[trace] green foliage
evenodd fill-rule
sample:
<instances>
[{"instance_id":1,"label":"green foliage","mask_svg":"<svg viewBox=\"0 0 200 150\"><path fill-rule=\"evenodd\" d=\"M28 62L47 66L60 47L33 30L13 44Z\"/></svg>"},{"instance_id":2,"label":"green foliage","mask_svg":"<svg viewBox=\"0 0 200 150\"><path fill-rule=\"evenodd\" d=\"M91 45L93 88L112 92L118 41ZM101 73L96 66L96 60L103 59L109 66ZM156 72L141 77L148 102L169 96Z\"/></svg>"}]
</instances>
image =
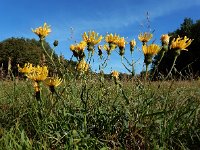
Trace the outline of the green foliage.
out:
<instances>
[{"instance_id":1,"label":"green foliage","mask_svg":"<svg viewBox=\"0 0 200 150\"><path fill-rule=\"evenodd\" d=\"M1 82L0 91L1 98L0 105L0 118L1 122L0 129L0 147L6 150L13 149L99 149L194 149L199 147L200 136L199 119L199 101L200 93L198 89L200 83L196 82L161 82L146 84L134 81L124 82L104 81L98 76L93 79L89 76L84 79L71 79L56 89L57 95L52 95L47 86L42 86L41 97L41 101L37 101L33 95L32 83L29 81ZM129 101L129 105L126 101L124 94Z\"/></svg>"}]
</instances>

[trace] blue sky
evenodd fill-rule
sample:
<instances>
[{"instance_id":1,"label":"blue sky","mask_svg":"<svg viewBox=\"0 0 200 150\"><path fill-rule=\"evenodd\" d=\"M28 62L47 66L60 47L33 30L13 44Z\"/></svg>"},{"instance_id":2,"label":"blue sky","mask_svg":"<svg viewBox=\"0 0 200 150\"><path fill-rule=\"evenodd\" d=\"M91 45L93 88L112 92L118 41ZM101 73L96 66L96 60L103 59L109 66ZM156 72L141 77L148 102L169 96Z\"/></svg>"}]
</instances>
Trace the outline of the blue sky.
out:
<instances>
[{"instance_id":1,"label":"blue sky","mask_svg":"<svg viewBox=\"0 0 200 150\"><path fill-rule=\"evenodd\" d=\"M116 33L121 36L126 37L128 42L129 41L135 38L138 44L133 55L133 60L138 60L135 66L135 69L137 73L143 70L143 55L141 51L141 45L137 38L137 37L140 32L149 31L146 27L146 13L149 12L151 30L155 30L152 41L155 40L155 43L160 44L160 35L176 30L183 21L185 17L189 17L195 20L200 19L200 0L169 0L165 1L153 0L89 0L37 0L33 1L25 0L1 0L0 11L1 24L0 25L0 41L1 41L7 38L14 37L37 38L37 36L30 30L40 26L45 22L51 26L52 32L46 39L51 45L55 39L59 41L59 45L56 50L57 54L63 54L67 60L73 55L69 49L70 44L74 44L74 41L80 42L83 32L93 30L104 36L107 32L112 33ZM106 69L105 72L109 72L111 70L117 70L121 72L128 72L122 65L119 57L115 51L111 56ZM92 70L97 70L99 62L99 59L95 56L95 61L92 65ZM129 51L129 47L127 44L126 51L126 55L127 59L131 60ZM73 37L71 40L71 28L73 28Z\"/></svg>"}]
</instances>

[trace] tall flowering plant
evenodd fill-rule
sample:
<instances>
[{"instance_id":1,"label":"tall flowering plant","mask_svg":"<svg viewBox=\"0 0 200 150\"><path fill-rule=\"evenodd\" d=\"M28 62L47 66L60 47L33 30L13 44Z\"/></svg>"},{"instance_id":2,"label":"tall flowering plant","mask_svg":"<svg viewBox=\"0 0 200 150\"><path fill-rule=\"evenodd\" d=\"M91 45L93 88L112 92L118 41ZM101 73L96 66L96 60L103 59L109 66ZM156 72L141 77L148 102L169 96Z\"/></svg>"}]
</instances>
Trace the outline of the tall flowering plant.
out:
<instances>
[{"instance_id":1,"label":"tall flowering plant","mask_svg":"<svg viewBox=\"0 0 200 150\"><path fill-rule=\"evenodd\" d=\"M181 53L181 51L188 51L188 49L185 49L192 43L193 39L190 39L186 37L188 36L184 36L183 38L179 36L177 38L173 38L172 42L171 40L170 50L172 50L174 54L174 60L171 68L168 74L165 79L167 79L171 73L171 72L173 69L175 65L176 61L178 57Z\"/></svg>"}]
</instances>

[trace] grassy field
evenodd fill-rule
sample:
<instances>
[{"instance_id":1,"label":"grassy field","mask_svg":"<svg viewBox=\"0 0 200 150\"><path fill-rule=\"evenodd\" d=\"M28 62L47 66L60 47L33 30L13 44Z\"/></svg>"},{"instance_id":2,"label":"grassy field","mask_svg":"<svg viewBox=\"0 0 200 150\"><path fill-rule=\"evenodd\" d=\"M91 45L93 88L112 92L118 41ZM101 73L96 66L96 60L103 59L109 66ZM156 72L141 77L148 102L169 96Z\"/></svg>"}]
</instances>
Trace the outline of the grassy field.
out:
<instances>
[{"instance_id":1,"label":"grassy field","mask_svg":"<svg viewBox=\"0 0 200 150\"><path fill-rule=\"evenodd\" d=\"M99 70L100 74L94 74L90 72L91 62L95 62L93 56L95 53L95 45L101 42L103 36L93 31L82 34L83 41L70 45L70 49L73 54L71 59L76 56L77 62L73 72L68 70L59 56L58 60L59 66L52 56L54 50L49 54L44 46L44 39L51 31L50 26L44 23L43 27L39 27L32 31L39 36L41 45L51 62L53 70L47 67L44 60L42 64L35 66L29 62L25 63L23 67L18 66L19 73L23 73L27 79L10 81L6 80L0 82L0 148L3 150L22 150L26 149L47 150L120 150L124 149L129 150L164 150L168 149L173 150L192 149L197 150L200 146L200 81L166 81L171 77L176 61L182 50L186 50L193 40L186 37L182 37L174 38L169 46L169 40L170 36L167 34L161 36L162 46L155 44L147 45L147 42L152 38L153 34L147 32L139 34L138 38L143 44L142 48L144 55L144 62L146 66L145 74L142 81L134 77L130 80L120 80L118 71L114 70L111 73L112 78L109 79L103 72L107 65L112 51L114 50L120 55L123 66L128 70L130 74L134 75L134 62L132 57L129 61L124 55L126 42L125 38L115 34L108 34L104 37L106 44L104 46L98 45L98 54L100 59ZM149 75L148 68L152 62L155 55L161 52L157 68L168 47L174 50L174 60L171 68L165 78L157 82L151 82L151 76L154 77L154 73ZM130 45L131 57L136 44L135 40L131 40ZM8 72L12 73L11 62L8 66ZM107 52L107 57L103 56L102 48ZM84 51L86 46L88 51L87 56ZM128 66L123 63L124 58ZM54 43L54 49L58 44ZM119 52L115 49L119 47ZM58 77L59 74L62 78Z\"/></svg>"},{"instance_id":2,"label":"grassy field","mask_svg":"<svg viewBox=\"0 0 200 150\"><path fill-rule=\"evenodd\" d=\"M114 150L123 149L131 150L138 149L154 149L158 150L163 149L198 149L200 146L200 81L178 81L148 82L144 83L137 80L116 82L112 79L108 80L98 77L92 79L88 76L80 79L69 79L62 82L62 85L56 88L56 93L52 94L45 85L41 85L41 101L35 99L33 86L31 81L27 80L13 81L0 81L0 146L2 150L21 149L78 149L99 150L116 149Z\"/></svg>"}]
</instances>

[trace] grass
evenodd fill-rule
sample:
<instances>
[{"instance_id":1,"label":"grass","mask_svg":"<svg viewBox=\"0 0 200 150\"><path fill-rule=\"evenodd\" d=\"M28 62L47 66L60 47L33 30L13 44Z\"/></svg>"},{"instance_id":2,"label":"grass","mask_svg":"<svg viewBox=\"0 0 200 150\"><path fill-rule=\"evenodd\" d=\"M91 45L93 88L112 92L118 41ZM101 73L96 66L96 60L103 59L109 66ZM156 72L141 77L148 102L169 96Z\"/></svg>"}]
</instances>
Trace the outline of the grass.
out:
<instances>
[{"instance_id":1,"label":"grass","mask_svg":"<svg viewBox=\"0 0 200 150\"><path fill-rule=\"evenodd\" d=\"M61 85L55 88L51 86L39 85L39 81L44 80L49 75L47 70L43 69L48 66L36 67L27 66L19 72L30 70L27 73L28 80L0 81L0 142L0 146L3 150L18 149L56 150L60 149L79 150L107 150L111 149L118 150L125 149L130 150L139 149L152 150L150 149L161 150L170 149L174 150L185 149L197 149L200 145L200 112L200 94L200 81L166 81L167 78L162 81L152 82L148 80L147 67L145 81L141 81L135 77L130 80L118 80L118 74L112 74L112 79L104 78L103 69L107 66L108 57L100 57L101 61L99 67L100 74L94 74L86 73L93 58L94 45L101 41L94 37L97 41L93 43L87 41L88 57L85 62L84 58L84 50L87 46L81 43L72 48L70 47L78 61L75 76L58 60L61 67L56 66L53 58L49 55L44 46L43 48L49 58L55 70L61 73L63 81ZM120 50L125 50L124 38L116 37L111 42L107 41L109 45L107 49L109 55L112 49L112 42L117 41ZM129 67L123 64L128 71L133 74L134 70L134 61L127 61ZM32 83L30 79L35 80L34 88ZM148 54L151 60L153 54ZM40 39L42 46L44 39ZM151 49L152 53L156 49ZM45 31L49 31L45 27Z\"/></svg>"},{"instance_id":2,"label":"grass","mask_svg":"<svg viewBox=\"0 0 200 150\"><path fill-rule=\"evenodd\" d=\"M103 150L112 149L197 149L200 145L200 112L200 81L173 81L151 82L143 83L135 80L116 82L113 80L106 80L99 77L91 78L87 75L86 78L65 80L62 85L56 88L57 95L52 95L46 86L42 85L41 101L37 101L34 96L34 91L32 87L32 83L28 80L24 81L0 81L0 146L2 150L19 149L97 149Z\"/></svg>"}]
</instances>

